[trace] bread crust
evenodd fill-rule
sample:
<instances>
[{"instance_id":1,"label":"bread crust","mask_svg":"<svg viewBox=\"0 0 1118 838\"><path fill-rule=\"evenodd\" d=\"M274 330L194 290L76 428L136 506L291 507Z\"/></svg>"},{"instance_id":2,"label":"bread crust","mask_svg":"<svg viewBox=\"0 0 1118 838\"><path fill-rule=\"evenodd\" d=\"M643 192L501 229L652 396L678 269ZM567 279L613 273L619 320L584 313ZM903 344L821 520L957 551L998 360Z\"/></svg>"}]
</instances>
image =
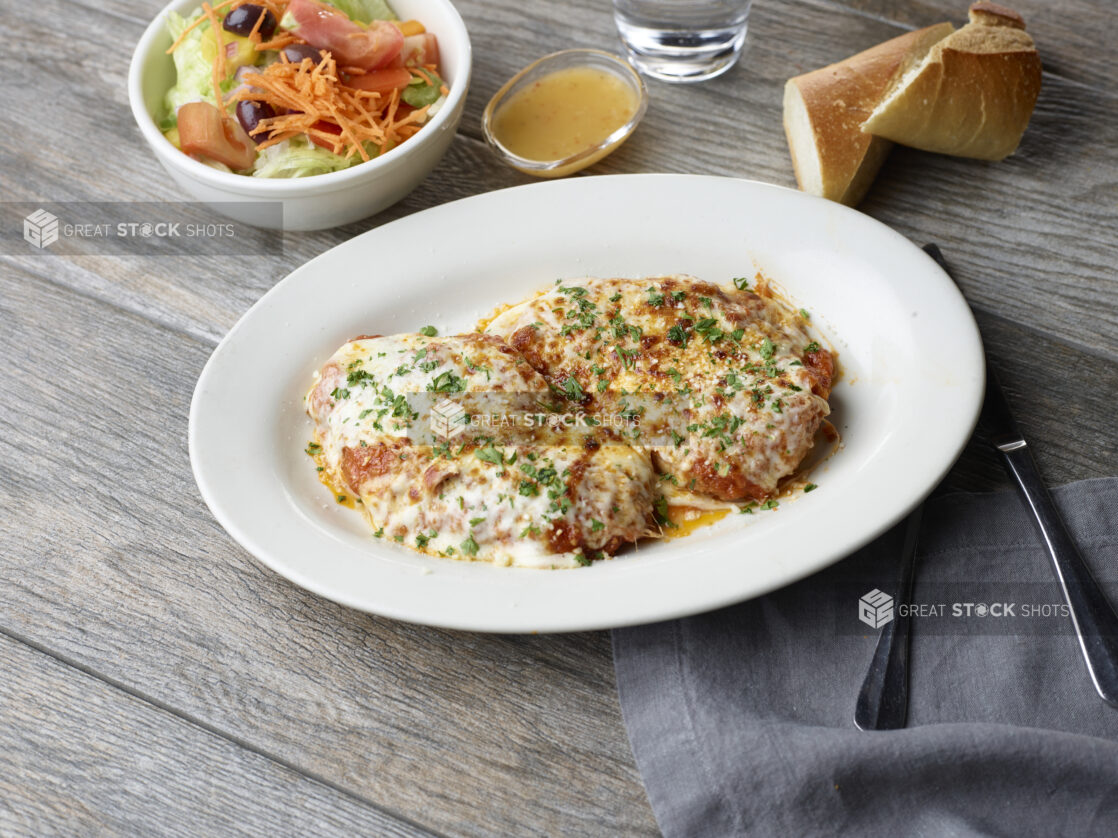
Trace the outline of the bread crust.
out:
<instances>
[{"instance_id":1,"label":"bread crust","mask_svg":"<svg viewBox=\"0 0 1118 838\"><path fill-rule=\"evenodd\" d=\"M887 155L891 145L887 140L861 132L861 125L899 77L922 59L933 46L955 30L949 23L943 23L894 38L835 64L792 78L786 84L784 102L784 124L798 184L802 190L853 206L861 200Z\"/></svg>"},{"instance_id":2,"label":"bread crust","mask_svg":"<svg viewBox=\"0 0 1118 838\"><path fill-rule=\"evenodd\" d=\"M1016 150L1033 111L1041 87L1041 63L1032 38L1024 31L1024 22L1016 12L985 1L970 7L970 23L932 48L921 65L909 75L904 77L861 126L863 131L874 136L932 152L990 160L1002 160Z\"/></svg>"}]
</instances>

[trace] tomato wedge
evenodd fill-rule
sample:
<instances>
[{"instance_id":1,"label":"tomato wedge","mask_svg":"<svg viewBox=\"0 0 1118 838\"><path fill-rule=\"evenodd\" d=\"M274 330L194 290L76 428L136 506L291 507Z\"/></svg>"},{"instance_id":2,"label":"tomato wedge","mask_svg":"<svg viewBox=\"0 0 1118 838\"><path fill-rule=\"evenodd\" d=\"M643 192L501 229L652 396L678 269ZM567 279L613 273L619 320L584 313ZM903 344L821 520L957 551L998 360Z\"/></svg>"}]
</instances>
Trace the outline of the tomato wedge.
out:
<instances>
[{"instance_id":1,"label":"tomato wedge","mask_svg":"<svg viewBox=\"0 0 1118 838\"><path fill-rule=\"evenodd\" d=\"M439 64L439 51L437 37L431 33L424 32L420 34L410 35L404 38L400 52L387 66L393 67L420 67Z\"/></svg>"},{"instance_id":2,"label":"tomato wedge","mask_svg":"<svg viewBox=\"0 0 1118 838\"><path fill-rule=\"evenodd\" d=\"M234 170L244 170L252 167L256 157L255 145L238 123L211 104L204 102L193 102L182 106L178 111L177 118L180 146L183 152L219 162Z\"/></svg>"},{"instance_id":3,"label":"tomato wedge","mask_svg":"<svg viewBox=\"0 0 1118 838\"><path fill-rule=\"evenodd\" d=\"M319 120L310 127L314 130L338 136L341 136L341 128L335 123ZM329 151L334 152L334 143L311 133L306 134L311 142Z\"/></svg>"},{"instance_id":4,"label":"tomato wedge","mask_svg":"<svg viewBox=\"0 0 1118 838\"><path fill-rule=\"evenodd\" d=\"M351 76L344 82L348 86L360 90L376 92L385 95L390 94L393 89L402 90L407 87L412 78L411 72L405 68L389 68L372 71L364 74Z\"/></svg>"}]
</instances>

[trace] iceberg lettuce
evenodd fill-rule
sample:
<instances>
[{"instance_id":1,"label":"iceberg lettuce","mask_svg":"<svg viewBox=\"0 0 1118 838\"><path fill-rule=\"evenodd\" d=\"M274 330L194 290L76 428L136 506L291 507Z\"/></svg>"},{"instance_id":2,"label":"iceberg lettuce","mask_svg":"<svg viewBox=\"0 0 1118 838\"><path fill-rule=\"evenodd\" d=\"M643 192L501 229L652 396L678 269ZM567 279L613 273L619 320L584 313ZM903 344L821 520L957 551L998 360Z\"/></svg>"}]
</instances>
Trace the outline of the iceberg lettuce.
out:
<instances>
[{"instance_id":1,"label":"iceberg lettuce","mask_svg":"<svg viewBox=\"0 0 1118 838\"><path fill-rule=\"evenodd\" d=\"M354 21L367 24L374 20L397 20L398 18L386 0L322 0L327 4L337 8Z\"/></svg>"},{"instance_id":2,"label":"iceberg lettuce","mask_svg":"<svg viewBox=\"0 0 1118 838\"><path fill-rule=\"evenodd\" d=\"M165 95L164 102L171 118L175 115L179 107L190 102L203 101L217 105L213 92L212 63L203 56L202 46L203 30L209 31L208 24L202 24L190 32L172 55L177 73L177 80ZM200 10L187 19L172 11L167 13L167 28L174 43L187 26L200 15Z\"/></svg>"},{"instance_id":3,"label":"iceberg lettuce","mask_svg":"<svg viewBox=\"0 0 1118 838\"><path fill-rule=\"evenodd\" d=\"M356 154L348 158L333 153L314 144L304 135L299 135L259 151L252 175L256 177L281 178L300 177L331 172L349 168L363 162L363 158ZM370 154L375 157L377 152L376 146L367 147Z\"/></svg>"}]
</instances>

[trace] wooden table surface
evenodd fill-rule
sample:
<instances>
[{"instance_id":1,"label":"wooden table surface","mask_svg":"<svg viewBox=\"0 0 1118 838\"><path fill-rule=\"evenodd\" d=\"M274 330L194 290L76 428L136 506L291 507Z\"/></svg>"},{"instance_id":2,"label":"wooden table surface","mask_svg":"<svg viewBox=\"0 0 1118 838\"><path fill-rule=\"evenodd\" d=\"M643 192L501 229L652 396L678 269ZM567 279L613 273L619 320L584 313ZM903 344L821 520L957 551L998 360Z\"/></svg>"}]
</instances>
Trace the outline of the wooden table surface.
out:
<instances>
[{"instance_id":1,"label":"wooden table surface","mask_svg":"<svg viewBox=\"0 0 1118 838\"><path fill-rule=\"evenodd\" d=\"M192 387L214 346L244 311L292 268L363 230L440 203L528 180L496 162L482 141L479 116L487 99L514 71L543 53L576 45L618 49L608 1L459 0L474 45L474 80L458 136L440 167L408 199L379 217L329 232L287 235L283 257L143 257L8 255L2 258L0 418L0 834L108 834L645 835L657 832L627 741L616 695L608 634L488 636L425 628L358 613L309 594L260 566L216 524L194 488L185 434ZM1107 0L1018 0L1044 60L1043 92L1019 153L998 165L895 149L861 209L918 243L939 241L953 263L1049 482L1118 474L1113 417L1118 384L1114 267L1118 262L1118 94L1113 81L1116 20ZM124 83L131 49L160 4L154 0L2 0L7 45L0 53L4 95L0 157L4 201L181 200L133 125ZM589 174L661 171L730 175L794 186L779 114L783 81L917 26L965 19L964 3L944 0L755 0L745 60L725 77L695 87L650 83L651 110L631 141ZM973 442L946 482L946 488L989 489L1007 485L995 459Z\"/></svg>"}]
</instances>

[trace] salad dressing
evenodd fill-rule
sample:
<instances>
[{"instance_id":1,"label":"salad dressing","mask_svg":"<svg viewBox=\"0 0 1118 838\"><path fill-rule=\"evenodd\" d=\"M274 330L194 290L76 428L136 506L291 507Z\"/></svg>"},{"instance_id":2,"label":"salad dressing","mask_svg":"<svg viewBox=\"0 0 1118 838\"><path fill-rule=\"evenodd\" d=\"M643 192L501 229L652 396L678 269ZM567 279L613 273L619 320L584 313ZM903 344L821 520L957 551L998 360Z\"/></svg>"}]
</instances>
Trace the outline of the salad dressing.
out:
<instances>
[{"instance_id":1,"label":"salad dressing","mask_svg":"<svg viewBox=\"0 0 1118 838\"><path fill-rule=\"evenodd\" d=\"M573 66L550 73L510 96L495 114L492 133L499 142L515 155L532 161L550 161L561 160L597 146L631 119L640 104L637 95L630 85L613 73L589 66Z\"/></svg>"}]
</instances>

